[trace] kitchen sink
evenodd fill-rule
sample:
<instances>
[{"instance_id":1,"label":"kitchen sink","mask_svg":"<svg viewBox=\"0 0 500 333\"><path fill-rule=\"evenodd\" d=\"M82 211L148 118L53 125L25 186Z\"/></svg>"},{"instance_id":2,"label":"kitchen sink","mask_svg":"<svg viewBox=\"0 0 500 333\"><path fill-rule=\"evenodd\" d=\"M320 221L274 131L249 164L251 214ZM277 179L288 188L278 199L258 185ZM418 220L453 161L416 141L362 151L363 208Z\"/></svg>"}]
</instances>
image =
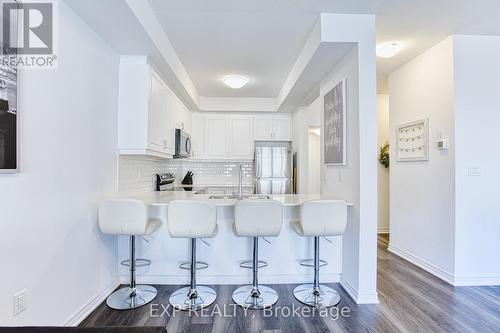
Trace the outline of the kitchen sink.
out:
<instances>
[{"instance_id":1,"label":"kitchen sink","mask_svg":"<svg viewBox=\"0 0 500 333\"><path fill-rule=\"evenodd\" d=\"M213 200L219 199L223 199L221 200L228 199L238 199L241 197L238 195L234 194L232 195L213 195L209 196L209 199L215 199ZM271 197L267 195L244 195L240 198L245 199L264 199L268 200L272 198Z\"/></svg>"},{"instance_id":2,"label":"kitchen sink","mask_svg":"<svg viewBox=\"0 0 500 333\"><path fill-rule=\"evenodd\" d=\"M244 194L243 199L264 199L269 200L272 198L268 195L261 195L255 194L257 195L245 195Z\"/></svg>"},{"instance_id":3,"label":"kitchen sink","mask_svg":"<svg viewBox=\"0 0 500 333\"><path fill-rule=\"evenodd\" d=\"M237 195L211 195L210 194L209 199L237 199L240 197Z\"/></svg>"}]
</instances>

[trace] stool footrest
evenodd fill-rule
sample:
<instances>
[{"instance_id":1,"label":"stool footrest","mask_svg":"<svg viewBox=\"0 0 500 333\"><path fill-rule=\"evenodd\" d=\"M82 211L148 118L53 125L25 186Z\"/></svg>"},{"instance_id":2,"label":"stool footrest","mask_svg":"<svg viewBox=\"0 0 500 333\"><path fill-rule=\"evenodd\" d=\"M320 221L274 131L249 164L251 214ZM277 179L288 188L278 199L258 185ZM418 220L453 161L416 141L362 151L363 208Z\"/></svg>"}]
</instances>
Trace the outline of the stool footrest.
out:
<instances>
[{"instance_id":1,"label":"stool footrest","mask_svg":"<svg viewBox=\"0 0 500 333\"><path fill-rule=\"evenodd\" d=\"M151 265L151 260L147 259L137 258L135 261L136 268L137 267L142 267ZM130 266L130 259L126 259L126 260L121 261L121 265L128 266Z\"/></svg>"},{"instance_id":2,"label":"stool footrest","mask_svg":"<svg viewBox=\"0 0 500 333\"><path fill-rule=\"evenodd\" d=\"M241 262L240 262L239 266L242 268L249 269L253 269L253 260L246 260ZM258 260L258 269L263 268L268 266L268 263L265 261Z\"/></svg>"},{"instance_id":3,"label":"stool footrest","mask_svg":"<svg viewBox=\"0 0 500 333\"><path fill-rule=\"evenodd\" d=\"M207 262L201 261L196 261L196 270L201 270L206 269L210 266L209 265ZM184 261L186 262L181 262L178 267L181 269L186 270L191 270L191 262L189 261Z\"/></svg>"},{"instance_id":4,"label":"stool footrest","mask_svg":"<svg viewBox=\"0 0 500 333\"><path fill-rule=\"evenodd\" d=\"M314 267L314 259L302 259L304 260L300 260L299 263L301 266L310 267ZM319 267L323 267L328 265L328 262L324 260L320 260L320 264Z\"/></svg>"}]
</instances>

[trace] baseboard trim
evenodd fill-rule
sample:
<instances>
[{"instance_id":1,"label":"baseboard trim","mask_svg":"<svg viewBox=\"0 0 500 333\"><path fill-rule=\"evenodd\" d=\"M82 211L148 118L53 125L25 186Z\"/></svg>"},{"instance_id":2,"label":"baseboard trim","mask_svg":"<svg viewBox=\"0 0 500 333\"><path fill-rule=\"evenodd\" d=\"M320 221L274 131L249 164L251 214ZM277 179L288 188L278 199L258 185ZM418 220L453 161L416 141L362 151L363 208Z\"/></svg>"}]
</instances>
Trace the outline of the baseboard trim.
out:
<instances>
[{"instance_id":1,"label":"baseboard trim","mask_svg":"<svg viewBox=\"0 0 500 333\"><path fill-rule=\"evenodd\" d=\"M221 285L238 285L251 283L251 275L201 275L201 274L196 277L198 284ZM313 279L313 275L307 274L300 275L298 274L276 274L274 275L259 275L259 282L263 284L289 284L312 283ZM136 277L137 284L179 285L185 285L189 283L189 276L185 275L141 275ZM341 274L339 273L321 273L321 282L326 283L336 283L340 282ZM120 282L125 285L129 280L129 275L120 275Z\"/></svg>"},{"instance_id":2,"label":"baseboard trim","mask_svg":"<svg viewBox=\"0 0 500 333\"><path fill-rule=\"evenodd\" d=\"M102 291L98 293L93 297L70 317L62 326L77 326L93 311L117 288L120 284L120 279L117 279L110 284L107 288Z\"/></svg>"},{"instance_id":3,"label":"baseboard trim","mask_svg":"<svg viewBox=\"0 0 500 333\"><path fill-rule=\"evenodd\" d=\"M350 283L343 279L341 279L340 284L342 287L350 296L356 303L357 304L379 304L378 293L379 292L371 293L358 293L358 291L353 288Z\"/></svg>"},{"instance_id":4,"label":"baseboard trim","mask_svg":"<svg viewBox=\"0 0 500 333\"><path fill-rule=\"evenodd\" d=\"M430 263L396 246L390 242L388 247L388 251L415 265L416 266L426 271L444 281L452 285L454 285L455 280L453 275Z\"/></svg>"},{"instance_id":5,"label":"baseboard trim","mask_svg":"<svg viewBox=\"0 0 500 333\"><path fill-rule=\"evenodd\" d=\"M454 281L454 285L457 286L496 286L500 285L500 276L466 276L462 277L455 277Z\"/></svg>"}]
</instances>

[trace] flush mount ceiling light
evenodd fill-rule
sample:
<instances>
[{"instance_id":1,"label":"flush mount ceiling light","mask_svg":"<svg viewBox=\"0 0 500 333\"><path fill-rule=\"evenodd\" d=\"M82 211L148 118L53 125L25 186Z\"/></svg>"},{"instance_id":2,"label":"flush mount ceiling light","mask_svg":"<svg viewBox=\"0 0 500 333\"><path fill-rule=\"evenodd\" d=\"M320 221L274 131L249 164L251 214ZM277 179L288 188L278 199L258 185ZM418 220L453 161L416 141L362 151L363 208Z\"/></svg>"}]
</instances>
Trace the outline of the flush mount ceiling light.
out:
<instances>
[{"instance_id":1,"label":"flush mount ceiling light","mask_svg":"<svg viewBox=\"0 0 500 333\"><path fill-rule=\"evenodd\" d=\"M244 76L236 75L229 75L231 76L226 76L223 80L224 83L229 87L233 89L237 89L241 88L247 84L248 80L248 78Z\"/></svg>"},{"instance_id":2,"label":"flush mount ceiling light","mask_svg":"<svg viewBox=\"0 0 500 333\"><path fill-rule=\"evenodd\" d=\"M377 56L384 58L389 58L394 56L400 52L404 47L404 43L397 42L391 41L393 42L388 42L380 44L376 47L376 52Z\"/></svg>"}]
</instances>

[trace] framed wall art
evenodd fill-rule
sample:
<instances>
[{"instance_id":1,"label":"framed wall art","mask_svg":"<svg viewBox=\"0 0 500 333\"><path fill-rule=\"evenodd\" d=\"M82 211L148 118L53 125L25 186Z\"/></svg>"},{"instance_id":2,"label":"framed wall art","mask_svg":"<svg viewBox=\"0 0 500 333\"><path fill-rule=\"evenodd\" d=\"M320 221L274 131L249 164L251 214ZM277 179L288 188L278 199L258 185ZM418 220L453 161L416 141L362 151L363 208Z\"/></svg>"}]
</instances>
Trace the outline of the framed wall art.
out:
<instances>
[{"instance_id":1,"label":"framed wall art","mask_svg":"<svg viewBox=\"0 0 500 333\"><path fill-rule=\"evenodd\" d=\"M9 41L0 36L1 40L0 60L0 173L10 173L19 171L19 141L18 106L18 72L15 61L8 61L17 56L8 45ZM14 15L8 15L8 12L2 10L2 26L5 30L9 26L10 38L18 38L19 18Z\"/></svg>"},{"instance_id":2,"label":"framed wall art","mask_svg":"<svg viewBox=\"0 0 500 333\"><path fill-rule=\"evenodd\" d=\"M344 79L324 96L324 164L329 165L346 165L347 150L346 141L346 79Z\"/></svg>"}]
</instances>

